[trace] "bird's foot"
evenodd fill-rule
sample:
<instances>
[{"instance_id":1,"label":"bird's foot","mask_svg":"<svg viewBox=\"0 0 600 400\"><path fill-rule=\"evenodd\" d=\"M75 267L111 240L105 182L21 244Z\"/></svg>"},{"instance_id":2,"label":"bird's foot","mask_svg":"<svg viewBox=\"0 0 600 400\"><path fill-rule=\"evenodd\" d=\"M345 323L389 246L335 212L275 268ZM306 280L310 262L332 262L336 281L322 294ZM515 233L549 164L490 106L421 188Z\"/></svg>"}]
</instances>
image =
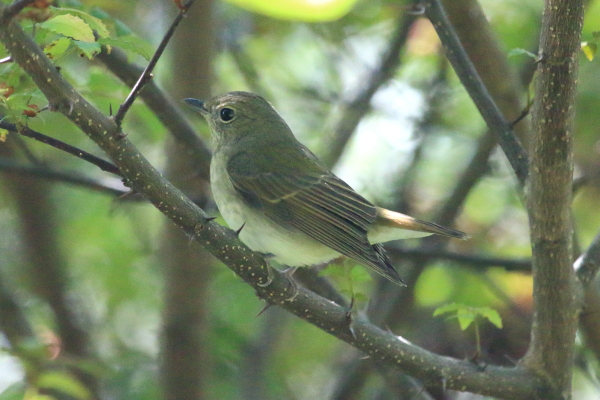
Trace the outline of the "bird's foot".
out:
<instances>
[{"instance_id":1,"label":"bird's foot","mask_svg":"<svg viewBox=\"0 0 600 400\"><path fill-rule=\"evenodd\" d=\"M353 337L356 339L356 336L353 325L354 320L353 317L353 312L355 299L354 296L351 299L350 305L349 305L345 315L347 323L348 323L348 328Z\"/></svg>"},{"instance_id":2,"label":"bird's foot","mask_svg":"<svg viewBox=\"0 0 600 400\"><path fill-rule=\"evenodd\" d=\"M258 283L257 285L261 287L267 287L273 282L274 276L273 268L268 261L268 256L265 256L266 266L268 274L266 282L262 283Z\"/></svg>"},{"instance_id":3,"label":"bird's foot","mask_svg":"<svg viewBox=\"0 0 600 400\"><path fill-rule=\"evenodd\" d=\"M290 283L290 289L294 291L291 297L286 299L285 301L293 302L299 293L299 287L297 282L293 279L293 275L299 267L290 267L281 272L289 279Z\"/></svg>"}]
</instances>

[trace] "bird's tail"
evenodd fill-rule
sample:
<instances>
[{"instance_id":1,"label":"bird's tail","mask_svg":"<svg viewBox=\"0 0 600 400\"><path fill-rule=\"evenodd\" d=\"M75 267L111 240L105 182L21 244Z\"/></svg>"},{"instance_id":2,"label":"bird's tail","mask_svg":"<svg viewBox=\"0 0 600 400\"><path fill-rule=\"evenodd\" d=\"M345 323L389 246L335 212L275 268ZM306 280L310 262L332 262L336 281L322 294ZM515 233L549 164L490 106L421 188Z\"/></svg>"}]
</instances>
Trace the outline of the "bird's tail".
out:
<instances>
[{"instance_id":1,"label":"bird's tail","mask_svg":"<svg viewBox=\"0 0 600 400\"><path fill-rule=\"evenodd\" d=\"M439 225L431 222L422 221L400 213L381 208L377 208L377 216L369 232L369 238L372 243L385 242L385 241L418 237L427 236L427 234L438 234L443 236L452 237L464 240L470 238L466 233Z\"/></svg>"}]
</instances>

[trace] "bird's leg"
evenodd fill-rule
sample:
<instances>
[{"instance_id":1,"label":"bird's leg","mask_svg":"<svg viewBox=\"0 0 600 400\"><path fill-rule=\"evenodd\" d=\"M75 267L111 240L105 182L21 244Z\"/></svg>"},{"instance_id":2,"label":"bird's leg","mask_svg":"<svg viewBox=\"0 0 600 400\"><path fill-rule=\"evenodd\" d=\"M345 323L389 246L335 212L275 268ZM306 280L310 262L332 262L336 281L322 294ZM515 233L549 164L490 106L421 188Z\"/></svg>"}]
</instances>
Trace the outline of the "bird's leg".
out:
<instances>
[{"instance_id":1,"label":"bird's leg","mask_svg":"<svg viewBox=\"0 0 600 400\"><path fill-rule=\"evenodd\" d=\"M267 266L267 270L268 274L267 281L264 283L258 283L258 286L262 287L266 287L270 285L272 282L274 278L273 268L270 263L270 259L274 258L274 254L269 253L267 254L262 254ZM243 228L244 225L239 229Z\"/></svg>"},{"instance_id":2,"label":"bird's leg","mask_svg":"<svg viewBox=\"0 0 600 400\"><path fill-rule=\"evenodd\" d=\"M348 324L348 328L353 337L356 339L356 335L353 326L353 316L352 314L354 306L355 300L354 296L352 296L351 301L345 316Z\"/></svg>"},{"instance_id":3,"label":"bird's leg","mask_svg":"<svg viewBox=\"0 0 600 400\"><path fill-rule=\"evenodd\" d=\"M291 286L291 290L292 288L294 292L293 295L289 298L285 300L291 302L297 297L298 293L299 295L299 290L298 283L293 279L293 275L298 268L297 266L295 267L289 267L283 271L281 272L289 279Z\"/></svg>"}]
</instances>

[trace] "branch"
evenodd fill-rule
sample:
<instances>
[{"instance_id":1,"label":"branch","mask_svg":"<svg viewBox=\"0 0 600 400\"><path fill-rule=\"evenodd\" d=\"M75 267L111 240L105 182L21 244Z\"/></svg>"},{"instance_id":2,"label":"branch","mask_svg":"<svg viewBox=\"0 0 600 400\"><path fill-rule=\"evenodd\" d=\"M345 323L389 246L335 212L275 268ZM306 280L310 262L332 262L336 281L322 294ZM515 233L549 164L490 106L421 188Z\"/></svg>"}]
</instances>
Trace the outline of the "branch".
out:
<instances>
[{"instance_id":1,"label":"branch","mask_svg":"<svg viewBox=\"0 0 600 400\"><path fill-rule=\"evenodd\" d=\"M15 0L11 5L7 6L6 10L3 14L1 20L0 18L0 23L4 24L7 23L26 7L33 3L36 0Z\"/></svg>"},{"instance_id":2,"label":"branch","mask_svg":"<svg viewBox=\"0 0 600 400\"><path fill-rule=\"evenodd\" d=\"M427 257L433 259L438 259L451 261L455 261L463 265L474 267L501 267L510 272L531 272L531 260L527 259L522 260L490 257L455 253L449 252L439 248L429 249L421 247L411 248L405 248L398 244L394 244L386 247L390 250L390 253L396 255L401 258L418 258Z\"/></svg>"},{"instance_id":3,"label":"branch","mask_svg":"<svg viewBox=\"0 0 600 400\"><path fill-rule=\"evenodd\" d=\"M152 78L152 72L176 29L195 0L189 0L186 4L179 7L180 11L167 32L166 33L146 68L139 78L125 101L120 107L114 119L116 124L120 127L127 112L138 96L140 92Z\"/></svg>"},{"instance_id":4,"label":"branch","mask_svg":"<svg viewBox=\"0 0 600 400\"><path fill-rule=\"evenodd\" d=\"M399 55L401 50L404 46L411 26L416 17L412 13L402 12L402 13L396 24L396 30L393 34L391 39L377 68L371 73L364 87L350 102L344 105L336 124L333 130L334 136L331 140L328 153L323 155L321 159L325 164L330 167L336 164L342 154L344 149L362 118L369 111L371 99L379 88L392 77L394 73L400 65L400 59ZM413 3L418 2L414 0Z\"/></svg>"},{"instance_id":5,"label":"branch","mask_svg":"<svg viewBox=\"0 0 600 400\"><path fill-rule=\"evenodd\" d=\"M154 81L150 81L141 92L140 96L161 122L177 140L183 144L196 164L198 175L205 180L209 180L209 167L211 154L204 142L197 136L193 127L186 122L185 116L180 110L158 87ZM133 87L137 79L143 72L142 68L128 62L127 57L123 51L113 47L109 53L105 47L96 58L105 64L107 68L127 85Z\"/></svg>"},{"instance_id":6,"label":"branch","mask_svg":"<svg viewBox=\"0 0 600 400\"><path fill-rule=\"evenodd\" d=\"M546 375L553 384L557 393L570 393L575 335L577 327L581 293L572 264L572 220L571 213L573 166L573 121L581 31L583 22L583 0L549 0L545 3L540 48L541 61L538 66L532 115L534 134L532 145L531 170L527 205L530 224L533 260L532 268L534 283L534 308L531 343L523 364Z\"/></svg>"},{"instance_id":7,"label":"branch","mask_svg":"<svg viewBox=\"0 0 600 400\"><path fill-rule=\"evenodd\" d=\"M507 157L521 185L524 186L528 176L528 157L519 140L491 97L469 58L438 0L424 0L426 15L431 21L446 51L447 56L461 82L468 92L489 128L494 134Z\"/></svg>"},{"instance_id":8,"label":"branch","mask_svg":"<svg viewBox=\"0 0 600 400\"><path fill-rule=\"evenodd\" d=\"M2 120L2 116L0 114L0 127L9 131L15 132L49 145L70 154L75 156L95 165L102 170L120 176L121 175L117 167L113 164L78 148L33 130L26 126L18 126Z\"/></svg>"},{"instance_id":9,"label":"branch","mask_svg":"<svg viewBox=\"0 0 600 400\"><path fill-rule=\"evenodd\" d=\"M26 165L6 159L0 158L0 170L6 172L22 174L37 178L71 184L114 196L121 196L129 192L127 191L107 186L93 179L75 174L58 171L55 171L47 167Z\"/></svg>"},{"instance_id":10,"label":"branch","mask_svg":"<svg viewBox=\"0 0 600 400\"><path fill-rule=\"evenodd\" d=\"M193 235L206 249L227 265L256 290L258 296L282 307L292 313L364 352L374 359L400 369L428 382L437 382L449 389L467 390L491 396L509 396L513 399L553 398L545 382L536 375L519 367L509 368L490 366L483 370L469 361L456 360L436 355L411 344L398 336L380 329L361 319L352 321L352 332L348 325L347 308L339 306L301 287L296 288L284 274L271 271L274 276L269 286L263 286L269 279L268 267L261 256L252 252L238 240L234 232L208 220L205 213L162 177L135 148L112 119L104 116L82 97L73 88L56 70L37 45L31 41L17 23L0 26L0 39L17 63L29 74L56 110L60 111L83 131L103 149L123 174L134 190L142 194L163 213L189 234ZM0 16L6 8L0 5Z\"/></svg>"}]
</instances>

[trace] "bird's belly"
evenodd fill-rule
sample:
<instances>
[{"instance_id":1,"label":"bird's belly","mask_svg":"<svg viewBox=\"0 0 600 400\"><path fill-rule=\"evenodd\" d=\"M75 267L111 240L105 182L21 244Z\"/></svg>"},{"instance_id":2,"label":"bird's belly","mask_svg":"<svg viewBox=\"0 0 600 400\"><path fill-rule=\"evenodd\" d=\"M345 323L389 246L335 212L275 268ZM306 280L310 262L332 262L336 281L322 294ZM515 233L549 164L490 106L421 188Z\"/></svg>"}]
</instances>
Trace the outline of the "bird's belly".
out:
<instances>
[{"instance_id":1,"label":"bird's belly","mask_svg":"<svg viewBox=\"0 0 600 400\"><path fill-rule=\"evenodd\" d=\"M218 168L221 160L213 159L211 165L211 182L214 199L223 217L231 229L236 230L243 226L239 236L240 240L248 246L251 250L270 255L270 259L282 264L290 266L299 266L320 264L338 257L340 253L318 242L295 228L281 226L268 218L259 210L249 207L236 192L224 168Z\"/></svg>"}]
</instances>

